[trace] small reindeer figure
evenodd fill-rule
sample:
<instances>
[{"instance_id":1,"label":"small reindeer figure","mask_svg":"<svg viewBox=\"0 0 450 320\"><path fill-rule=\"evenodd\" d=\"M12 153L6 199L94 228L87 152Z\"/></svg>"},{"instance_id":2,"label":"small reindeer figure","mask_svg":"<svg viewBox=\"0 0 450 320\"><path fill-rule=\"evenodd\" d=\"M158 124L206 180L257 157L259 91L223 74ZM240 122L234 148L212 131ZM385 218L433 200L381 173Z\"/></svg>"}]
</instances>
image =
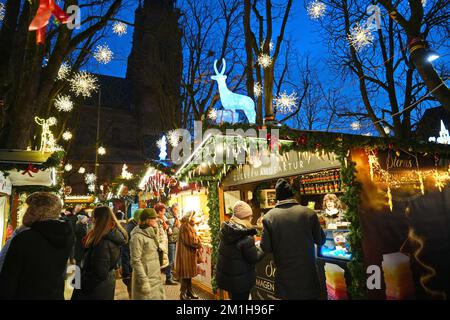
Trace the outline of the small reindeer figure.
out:
<instances>
[{"instance_id":1,"label":"small reindeer figure","mask_svg":"<svg viewBox=\"0 0 450 320\"><path fill-rule=\"evenodd\" d=\"M229 90L226 84L227 77L224 73L226 69L226 63L225 59L222 59L222 63L223 65L220 74L217 69L217 59L214 63L214 68L216 75L212 76L211 75L211 79L217 81L220 95L221 102L224 109L232 112L233 121L234 123L234 112L238 110L242 110L245 114L247 118L250 123L255 123L256 121L255 105L253 100L250 97L234 93Z\"/></svg>"}]
</instances>

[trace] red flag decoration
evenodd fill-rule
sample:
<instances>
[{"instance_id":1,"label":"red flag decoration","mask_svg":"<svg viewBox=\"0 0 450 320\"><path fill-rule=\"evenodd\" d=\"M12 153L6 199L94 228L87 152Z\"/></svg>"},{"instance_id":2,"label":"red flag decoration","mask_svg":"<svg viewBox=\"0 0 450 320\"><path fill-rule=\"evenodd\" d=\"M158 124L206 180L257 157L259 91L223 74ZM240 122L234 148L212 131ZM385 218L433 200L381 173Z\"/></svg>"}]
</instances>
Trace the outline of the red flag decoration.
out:
<instances>
[{"instance_id":1,"label":"red flag decoration","mask_svg":"<svg viewBox=\"0 0 450 320\"><path fill-rule=\"evenodd\" d=\"M60 23L67 24L69 16L55 3L55 0L40 0L40 4L37 12L35 17L32 21L29 27L29 31L33 31L36 30L36 40L37 44L44 44L45 40L46 30L50 18L53 14Z\"/></svg>"}]
</instances>

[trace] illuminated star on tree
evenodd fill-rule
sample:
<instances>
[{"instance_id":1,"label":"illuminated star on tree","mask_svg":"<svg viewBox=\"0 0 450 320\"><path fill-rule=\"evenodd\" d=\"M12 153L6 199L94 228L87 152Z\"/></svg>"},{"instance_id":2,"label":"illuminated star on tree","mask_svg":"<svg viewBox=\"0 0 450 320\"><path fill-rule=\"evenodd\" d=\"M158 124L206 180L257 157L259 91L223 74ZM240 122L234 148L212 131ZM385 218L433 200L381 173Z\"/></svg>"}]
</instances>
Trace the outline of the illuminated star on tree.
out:
<instances>
[{"instance_id":1,"label":"illuminated star on tree","mask_svg":"<svg viewBox=\"0 0 450 320\"><path fill-rule=\"evenodd\" d=\"M176 130L172 130L167 133L168 140L169 142L172 147L174 147L178 146L179 142L180 135L178 131Z\"/></svg>"},{"instance_id":2,"label":"illuminated star on tree","mask_svg":"<svg viewBox=\"0 0 450 320\"><path fill-rule=\"evenodd\" d=\"M119 36L123 36L123 35L127 34L127 25L125 23L118 21L116 21L113 25L113 32Z\"/></svg>"},{"instance_id":3,"label":"illuminated star on tree","mask_svg":"<svg viewBox=\"0 0 450 320\"><path fill-rule=\"evenodd\" d=\"M258 82L257 81L254 85L254 94L256 98L259 98L262 94L263 89L261 84Z\"/></svg>"},{"instance_id":4,"label":"illuminated star on tree","mask_svg":"<svg viewBox=\"0 0 450 320\"><path fill-rule=\"evenodd\" d=\"M72 92L78 96L82 96L85 98L91 97L93 92L97 91L98 87L97 82L97 78L91 74L85 71L77 73L70 81L71 88Z\"/></svg>"},{"instance_id":5,"label":"illuminated star on tree","mask_svg":"<svg viewBox=\"0 0 450 320\"><path fill-rule=\"evenodd\" d=\"M296 109L298 97L296 92L293 92L293 93L289 95L285 92L283 92L276 98L274 100L276 106L276 110L283 114L291 113L292 112Z\"/></svg>"},{"instance_id":6,"label":"illuminated star on tree","mask_svg":"<svg viewBox=\"0 0 450 320\"><path fill-rule=\"evenodd\" d=\"M62 80L67 78L71 70L70 66L66 63L62 63L58 72L57 78L58 80Z\"/></svg>"},{"instance_id":7,"label":"illuminated star on tree","mask_svg":"<svg viewBox=\"0 0 450 320\"><path fill-rule=\"evenodd\" d=\"M63 112L69 112L73 110L73 103L70 98L69 96L62 95L58 95L55 100L55 101L54 105L57 110Z\"/></svg>"},{"instance_id":8,"label":"illuminated star on tree","mask_svg":"<svg viewBox=\"0 0 450 320\"><path fill-rule=\"evenodd\" d=\"M107 45L106 44L104 45L99 45L96 47L96 51L94 53L94 57L98 62L103 64L107 64L111 61L113 57L113 53Z\"/></svg>"},{"instance_id":9,"label":"illuminated star on tree","mask_svg":"<svg viewBox=\"0 0 450 320\"><path fill-rule=\"evenodd\" d=\"M217 110L213 108L213 109L210 110L208 114L208 118L212 120L213 121L215 121L217 119L218 115Z\"/></svg>"},{"instance_id":10,"label":"illuminated star on tree","mask_svg":"<svg viewBox=\"0 0 450 320\"><path fill-rule=\"evenodd\" d=\"M258 62L260 66L264 68L264 69L270 67L272 64L272 59L269 54L263 53L258 57Z\"/></svg>"},{"instance_id":11,"label":"illuminated star on tree","mask_svg":"<svg viewBox=\"0 0 450 320\"><path fill-rule=\"evenodd\" d=\"M318 19L323 17L325 13L326 9L326 5L323 3L319 1L315 0L315 1L309 3L307 7L307 11L309 16L313 19Z\"/></svg>"},{"instance_id":12,"label":"illuminated star on tree","mask_svg":"<svg viewBox=\"0 0 450 320\"><path fill-rule=\"evenodd\" d=\"M62 138L66 141L70 141L68 140L72 139L73 136L71 132L69 131L67 131L63 133Z\"/></svg>"},{"instance_id":13,"label":"illuminated star on tree","mask_svg":"<svg viewBox=\"0 0 450 320\"><path fill-rule=\"evenodd\" d=\"M351 126L352 130L356 131L361 129L361 123L358 121L354 121L356 122L352 122L350 126Z\"/></svg>"},{"instance_id":14,"label":"illuminated star on tree","mask_svg":"<svg viewBox=\"0 0 450 320\"><path fill-rule=\"evenodd\" d=\"M355 25L352 29L350 34L348 34L348 39L350 43L355 49L355 50L360 51L365 47L372 44L372 43L374 39L372 32L368 29L363 27L358 24L355 24Z\"/></svg>"}]
</instances>

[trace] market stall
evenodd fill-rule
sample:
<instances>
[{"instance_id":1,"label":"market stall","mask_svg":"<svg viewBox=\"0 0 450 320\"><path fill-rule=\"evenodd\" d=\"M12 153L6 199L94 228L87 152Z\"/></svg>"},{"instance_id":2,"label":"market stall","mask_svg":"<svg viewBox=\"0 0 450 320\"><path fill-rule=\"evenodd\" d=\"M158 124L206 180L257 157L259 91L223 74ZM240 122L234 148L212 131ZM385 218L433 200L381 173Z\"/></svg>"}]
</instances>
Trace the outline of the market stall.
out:
<instances>
[{"instance_id":1,"label":"market stall","mask_svg":"<svg viewBox=\"0 0 450 320\"><path fill-rule=\"evenodd\" d=\"M235 200L247 201L252 207L255 214L255 221L275 205L274 184L279 177L288 178L293 184L300 202L317 212L327 237L325 245L317 249L318 269L322 284L322 298L335 299L375 298L379 299L446 298L450 291L449 285L450 255L443 256L441 252L449 252L450 190L450 148L442 145L384 138L315 132L302 132L282 127L278 128L280 139L275 142L267 135L266 144L275 161L259 161L252 158L251 145L255 137L209 135L188 161L181 166L177 173L177 178L198 183L208 189L209 223L211 231L213 267L219 242L218 235L221 221L225 221ZM253 294L254 299L273 299L275 264L268 255L258 266L258 278ZM244 162L223 164L214 159L204 157L212 152L228 154L244 153ZM380 286L367 287L368 270L379 270ZM212 286L214 290L214 272Z\"/></svg>"},{"instance_id":2,"label":"market stall","mask_svg":"<svg viewBox=\"0 0 450 320\"><path fill-rule=\"evenodd\" d=\"M20 226L21 219L26 209L25 200L29 194L38 191L59 192L60 189L58 168L64 154L63 152L47 153L36 151L0 150L0 249L18 226Z\"/></svg>"}]
</instances>

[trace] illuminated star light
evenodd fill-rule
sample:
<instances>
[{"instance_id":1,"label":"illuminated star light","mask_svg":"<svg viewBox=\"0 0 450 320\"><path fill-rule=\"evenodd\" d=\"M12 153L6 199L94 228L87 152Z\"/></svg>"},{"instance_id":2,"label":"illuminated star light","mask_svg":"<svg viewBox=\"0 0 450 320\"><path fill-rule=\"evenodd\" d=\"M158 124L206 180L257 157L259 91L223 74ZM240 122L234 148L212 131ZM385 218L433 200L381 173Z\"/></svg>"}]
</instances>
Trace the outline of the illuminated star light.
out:
<instances>
[{"instance_id":1,"label":"illuminated star light","mask_svg":"<svg viewBox=\"0 0 450 320\"><path fill-rule=\"evenodd\" d=\"M94 184L90 184L88 185L88 189L90 192L94 192L95 190L95 185Z\"/></svg>"},{"instance_id":2,"label":"illuminated star light","mask_svg":"<svg viewBox=\"0 0 450 320\"><path fill-rule=\"evenodd\" d=\"M255 97L259 98L262 94L263 89L261 84L258 82L257 81L254 85L254 93Z\"/></svg>"},{"instance_id":3,"label":"illuminated star light","mask_svg":"<svg viewBox=\"0 0 450 320\"><path fill-rule=\"evenodd\" d=\"M5 5L2 3L0 3L0 21L3 21L5 14Z\"/></svg>"},{"instance_id":4,"label":"illuminated star light","mask_svg":"<svg viewBox=\"0 0 450 320\"><path fill-rule=\"evenodd\" d=\"M66 164L64 168L66 172L67 171L68 172L72 170L73 167L72 166L69 162L68 164Z\"/></svg>"},{"instance_id":5,"label":"illuminated star light","mask_svg":"<svg viewBox=\"0 0 450 320\"><path fill-rule=\"evenodd\" d=\"M98 148L98 154L101 155L105 155L106 153L106 149L102 146Z\"/></svg>"},{"instance_id":6,"label":"illuminated star light","mask_svg":"<svg viewBox=\"0 0 450 320\"><path fill-rule=\"evenodd\" d=\"M93 173L89 173L85 175L85 183L89 185L94 184L96 182L97 178L95 174Z\"/></svg>"},{"instance_id":7,"label":"illuminated star light","mask_svg":"<svg viewBox=\"0 0 450 320\"><path fill-rule=\"evenodd\" d=\"M270 52L272 52L274 48L274 43L271 41L270 40L269 47ZM265 51L264 50L265 41L264 40L261 44L261 48L260 46L261 51Z\"/></svg>"},{"instance_id":8,"label":"illuminated star light","mask_svg":"<svg viewBox=\"0 0 450 320\"><path fill-rule=\"evenodd\" d=\"M374 39L372 32L368 29L361 26L357 23L352 29L350 34L348 34L348 39L350 43L355 49L355 50L360 51L365 47L372 44L372 43Z\"/></svg>"},{"instance_id":9,"label":"illuminated star light","mask_svg":"<svg viewBox=\"0 0 450 320\"><path fill-rule=\"evenodd\" d=\"M208 114L208 118L212 120L213 121L215 121L217 119L218 115L217 110L213 108L213 109L210 110Z\"/></svg>"},{"instance_id":10,"label":"illuminated star light","mask_svg":"<svg viewBox=\"0 0 450 320\"><path fill-rule=\"evenodd\" d=\"M298 97L296 91L289 95L285 92L282 92L278 97L274 99L274 101L276 105L276 110L283 114L285 114L293 112L297 107L297 103Z\"/></svg>"},{"instance_id":11,"label":"illuminated star light","mask_svg":"<svg viewBox=\"0 0 450 320\"><path fill-rule=\"evenodd\" d=\"M83 174L85 173L86 169L84 167L80 167L78 171L78 173Z\"/></svg>"},{"instance_id":12,"label":"illuminated star light","mask_svg":"<svg viewBox=\"0 0 450 320\"><path fill-rule=\"evenodd\" d=\"M58 80L62 80L66 78L69 74L71 70L70 66L66 63L62 63L58 72L57 78Z\"/></svg>"},{"instance_id":13,"label":"illuminated star light","mask_svg":"<svg viewBox=\"0 0 450 320\"><path fill-rule=\"evenodd\" d=\"M99 45L96 47L96 51L94 53L94 57L98 62L103 64L107 64L111 61L113 57L113 53L107 45Z\"/></svg>"},{"instance_id":14,"label":"illuminated star light","mask_svg":"<svg viewBox=\"0 0 450 320\"><path fill-rule=\"evenodd\" d=\"M258 57L258 62L260 66L264 68L264 69L270 67L272 64L272 59L269 54L263 53Z\"/></svg>"},{"instance_id":15,"label":"illuminated star light","mask_svg":"<svg viewBox=\"0 0 450 320\"><path fill-rule=\"evenodd\" d=\"M55 101L54 105L57 110L63 112L69 112L73 110L73 103L70 98L69 96L62 95L58 95L55 100Z\"/></svg>"},{"instance_id":16,"label":"illuminated star light","mask_svg":"<svg viewBox=\"0 0 450 320\"><path fill-rule=\"evenodd\" d=\"M326 5L325 4L321 2L316 0L317 1L310 2L307 7L307 11L309 16L313 19L317 19L322 18L325 14L326 9Z\"/></svg>"},{"instance_id":17,"label":"illuminated star light","mask_svg":"<svg viewBox=\"0 0 450 320\"><path fill-rule=\"evenodd\" d=\"M70 138L71 140L73 136L71 132L69 131L67 131L63 133L62 138L66 141L70 140Z\"/></svg>"},{"instance_id":18,"label":"illuminated star light","mask_svg":"<svg viewBox=\"0 0 450 320\"><path fill-rule=\"evenodd\" d=\"M177 130L172 130L167 133L168 140L169 142L172 147L174 147L178 146L179 142L180 134Z\"/></svg>"},{"instance_id":19,"label":"illuminated star light","mask_svg":"<svg viewBox=\"0 0 450 320\"><path fill-rule=\"evenodd\" d=\"M70 81L71 88L72 92L78 96L82 96L85 98L91 97L92 93L98 90L97 78L91 74L85 71L83 71L76 74Z\"/></svg>"},{"instance_id":20,"label":"illuminated star light","mask_svg":"<svg viewBox=\"0 0 450 320\"><path fill-rule=\"evenodd\" d=\"M350 124L352 130L356 131L361 129L361 123L358 121L354 121L356 122L352 122L351 125Z\"/></svg>"},{"instance_id":21,"label":"illuminated star light","mask_svg":"<svg viewBox=\"0 0 450 320\"><path fill-rule=\"evenodd\" d=\"M116 21L113 25L113 32L119 36L123 36L123 35L127 34L127 25L125 23L118 21Z\"/></svg>"}]
</instances>

